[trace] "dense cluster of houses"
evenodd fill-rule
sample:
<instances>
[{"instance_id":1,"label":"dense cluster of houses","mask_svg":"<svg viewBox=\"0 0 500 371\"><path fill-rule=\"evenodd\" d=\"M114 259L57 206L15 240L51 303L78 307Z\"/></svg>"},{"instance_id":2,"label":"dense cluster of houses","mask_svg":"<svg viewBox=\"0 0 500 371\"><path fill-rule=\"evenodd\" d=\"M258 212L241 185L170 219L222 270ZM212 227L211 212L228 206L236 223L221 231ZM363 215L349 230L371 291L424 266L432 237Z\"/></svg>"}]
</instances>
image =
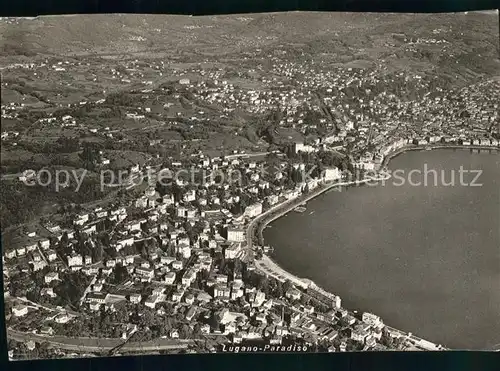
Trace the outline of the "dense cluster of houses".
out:
<instances>
[{"instance_id":1,"label":"dense cluster of houses","mask_svg":"<svg viewBox=\"0 0 500 371\"><path fill-rule=\"evenodd\" d=\"M299 303L305 292L299 286L288 289L283 298L273 298L244 281L241 272L230 275L222 269L218 256L227 261L241 261L245 254L247 224L268 208L293 199L328 182L340 180L342 175L338 168L328 168L318 177L291 185L285 181L292 169L305 172L307 164L280 160L272 173L265 170L265 162L237 158L208 157L200 153L189 158L189 162L209 174L217 172L227 175L237 171L245 180L239 183L220 183L210 176L196 187L180 177L173 180L180 194L168 190L162 194L151 186L129 204L97 207L80 212L72 217L71 227L44 226L44 232L26 231L19 243L5 248L3 255L7 298L9 277L17 272L44 272L41 295L53 299L57 297L54 289L63 274L85 273L91 280L80 300L81 310L93 316L103 308L114 312L123 303L147 307L161 316L166 314L164 303L171 303L174 308L188 307L184 318L191 326L200 321L203 334L224 334L236 343L249 339L267 337L274 344L280 344L284 336L293 335L312 343L339 340L341 345L332 349L347 350L348 339L366 349L385 349L381 342L384 324L377 316L366 312L358 319L334 301L327 312L320 312L312 305ZM269 71L258 63L252 71L230 73L220 67L171 70L163 61L145 62L134 59L116 67L91 65L87 62L48 60L16 66L25 70L33 77L62 76L74 69L87 72L87 80L93 82L100 80L122 85L140 81L145 95L154 92L153 81L164 75L167 67L176 80L174 99L180 99L180 93L190 92L194 100L221 107L220 118L228 119L231 112L239 109L251 114L263 114L279 106L282 114L277 123L282 128L295 130L309 139L295 142L293 152L310 153L326 150L348 151L358 167L374 171L390 153L409 147L445 144L498 148L499 105L494 98L500 95L499 83L485 81L459 88L445 90L430 76L404 72L389 74L383 63L373 68L312 68L309 62L289 61L271 54ZM174 103L152 104L144 107L129 109L124 116L131 120L142 120L152 113L158 113ZM39 125L80 126L79 121L70 115L38 119ZM25 103L2 104L2 118L16 118L19 110L25 109ZM29 316L31 306L18 304L12 307L12 316L17 318ZM126 269L126 282L111 285L110 279L120 269ZM247 77L249 72L257 76L251 88L244 88L236 81ZM189 118L195 124L210 121L204 111L198 111ZM88 127L90 133L113 137L109 128ZM18 140L20 132L5 131L1 133L2 141ZM131 175L150 171L149 166L137 164L130 168ZM221 303L226 307L216 310L217 326L207 324L213 310ZM291 309L291 321L286 323L280 309L284 304ZM22 181L33 179L37 173L27 169L18 178ZM391 87L402 87L416 94L405 98ZM177 173L185 163L172 161L170 172ZM58 323L70 322L73 317L61 314L54 319ZM98 235L109 234L109 243L102 248ZM244 270L253 271L257 268L250 262L244 262ZM110 165L104 153L100 153L100 165ZM93 104L105 103L104 91ZM321 117L312 121L307 113L315 112ZM175 329L168 334L172 339L180 336ZM150 288L147 292L141 291L146 282ZM437 43L434 39L415 42ZM99 254L89 253L99 249L104 250ZM145 246L140 252L137 246Z\"/></svg>"},{"instance_id":2,"label":"dense cluster of houses","mask_svg":"<svg viewBox=\"0 0 500 371\"><path fill-rule=\"evenodd\" d=\"M287 327L277 313L281 301L296 302L301 296L299 289L292 289L278 300L266 297L264 293L244 282L240 272L232 276L220 270L209 250L217 251L228 261L239 260L243 255L246 237L245 223L264 212L264 203L272 205L298 197L303 191L303 184L289 190L275 184L276 175L259 174L260 164L250 161L244 164L237 160L221 160L202 162L208 167L217 164L219 169L237 166L246 171L249 182L240 189L210 183L203 188L193 189L181 181L186 190L179 201L170 193L160 195L154 188L149 188L128 206L99 207L78 213L72 219L73 229L64 229L56 225L48 227L52 232L50 238L37 236L36 232L30 232L26 235L28 243L6 251L4 257L7 269L16 269L25 264L24 269L36 271L49 267L44 279L43 295L55 297L53 286L59 281L61 272L81 272L93 278L80 301L83 309L91 313L104 308L112 311L124 303L145 306L161 315L165 313L162 303L168 302L176 306L190 306L185 318L193 324L216 303L225 302L237 305L239 311L224 311L218 314L221 327L209 329L205 324L201 330L207 333L225 334L237 342L243 339L266 336L278 344L286 334L306 336L309 341L320 339L334 340L339 332L333 328L334 319L339 317L340 303L333 304L329 318L316 314L312 306L294 305L293 326ZM110 236L109 246L105 246L107 254L97 261L78 248L77 234L92 249L97 249L96 235L103 231L102 224L105 220L112 223L112 229L106 231ZM123 267L128 273L128 283L117 286L109 285L109 277L118 267ZM240 201L243 193L256 194L255 201L244 207L235 215L226 208ZM315 179L311 187L318 186L322 181L340 179L339 169L327 169L322 179ZM156 241L146 254L138 253L134 246L146 240ZM20 305L11 312L16 317L26 316L29 312ZM58 246L64 237L71 252L62 254ZM140 290L144 281L152 285L152 292L145 293ZM200 227L195 235L188 235L187 225ZM359 331L354 327L352 338L365 341L368 336L356 335ZM203 276L203 291L193 284ZM249 261L245 269L252 271L256 267ZM269 190L265 193L258 193L259 188ZM204 277L203 271L210 272ZM368 340L368 346L374 345Z\"/></svg>"}]
</instances>

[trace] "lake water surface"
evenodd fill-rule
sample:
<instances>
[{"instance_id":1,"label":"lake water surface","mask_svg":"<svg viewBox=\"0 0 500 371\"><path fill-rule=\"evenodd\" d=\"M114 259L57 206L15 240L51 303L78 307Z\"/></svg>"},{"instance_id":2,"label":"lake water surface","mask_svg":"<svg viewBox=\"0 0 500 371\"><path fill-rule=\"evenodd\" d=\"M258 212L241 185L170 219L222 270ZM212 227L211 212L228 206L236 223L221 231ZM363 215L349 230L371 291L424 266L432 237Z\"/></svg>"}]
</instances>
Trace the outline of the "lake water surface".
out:
<instances>
[{"instance_id":1,"label":"lake water surface","mask_svg":"<svg viewBox=\"0 0 500 371\"><path fill-rule=\"evenodd\" d=\"M434 175L428 176L427 186L397 185L391 180L384 185L356 187L340 192L330 191L309 202L305 213L292 212L271 224L264 232L265 242L275 248L274 258L284 268L300 277L310 278L323 288L341 296L344 307L355 310L369 311L381 316L387 324L451 348L488 349L500 343L500 155L487 153L472 154L467 150L436 150L419 152L409 152L395 158L390 164L390 170L402 169L406 174L413 169L424 171L424 166L443 174L445 182L450 182L453 171L458 184L460 168L483 170L477 182L483 185L479 187L434 185ZM464 175L464 183L471 182L475 175ZM413 173L413 185L424 179Z\"/></svg>"}]
</instances>

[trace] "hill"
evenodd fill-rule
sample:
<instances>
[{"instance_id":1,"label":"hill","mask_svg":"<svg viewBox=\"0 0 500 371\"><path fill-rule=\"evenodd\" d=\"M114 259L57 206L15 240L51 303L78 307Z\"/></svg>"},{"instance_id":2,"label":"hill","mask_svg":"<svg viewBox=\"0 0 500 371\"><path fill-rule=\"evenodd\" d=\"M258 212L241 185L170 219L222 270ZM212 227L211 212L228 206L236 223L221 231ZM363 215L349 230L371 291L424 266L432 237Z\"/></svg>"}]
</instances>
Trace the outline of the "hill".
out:
<instances>
[{"instance_id":1,"label":"hill","mask_svg":"<svg viewBox=\"0 0 500 371\"><path fill-rule=\"evenodd\" d=\"M263 14L195 17L172 15L135 15L131 14L56 16L45 16L34 18L4 18L0 20L0 54L4 57L16 55L29 57L39 54L72 55L93 55L141 52L161 52L173 55L182 52L207 53L220 52L226 54L287 43L313 43L317 52L321 52L321 43L314 44L315 40L340 40L350 47L369 46L367 42L394 32L402 31L414 38L432 36L435 28L447 30L447 37L453 41L464 41L470 50L482 45L472 45L466 41L481 42L491 39L493 51L498 48L498 40L493 32L498 28L496 15L486 13L417 15L405 14L289 12Z\"/></svg>"}]
</instances>

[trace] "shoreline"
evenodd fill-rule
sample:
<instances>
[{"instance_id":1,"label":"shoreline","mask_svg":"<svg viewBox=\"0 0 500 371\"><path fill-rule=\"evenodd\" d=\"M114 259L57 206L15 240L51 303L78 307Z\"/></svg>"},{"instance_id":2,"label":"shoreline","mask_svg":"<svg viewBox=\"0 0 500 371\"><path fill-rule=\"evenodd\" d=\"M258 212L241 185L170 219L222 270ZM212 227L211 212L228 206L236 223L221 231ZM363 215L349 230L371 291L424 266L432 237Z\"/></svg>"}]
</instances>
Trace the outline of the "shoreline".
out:
<instances>
[{"instance_id":1,"label":"shoreline","mask_svg":"<svg viewBox=\"0 0 500 371\"><path fill-rule=\"evenodd\" d=\"M264 246L263 230L271 223L287 214L299 205L315 198L337 186L342 187L365 184L371 181L388 180L390 176L379 178L369 178L358 181L343 182L332 184L328 184L315 192L313 192L305 197L298 197L292 200L288 200L269 209L252 220L247 227L247 247L252 249L252 243L248 244L253 238L256 232L259 245ZM388 153L383 159L379 166L379 170L387 167L391 160L409 151L417 151L443 149L477 150L499 151L499 147L470 145L455 145L438 144L426 146L409 145ZM295 284L304 287L312 286L331 294L327 291L322 289L311 280L306 278L301 278L284 269L268 255L264 254L265 257L269 262L266 268L278 270ZM419 338L411 333L396 329L390 326L386 325L392 335L405 336L415 341L425 350L449 350L449 349L426 340ZM257 230L253 231L254 223L257 223ZM270 273L264 272L266 275ZM264 269L260 268L261 272Z\"/></svg>"},{"instance_id":2,"label":"shoreline","mask_svg":"<svg viewBox=\"0 0 500 371\"><path fill-rule=\"evenodd\" d=\"M336 183L324 183L320 189L313 191L305 197L300 196L294 199L285 201L272 207L252 220L252 222L259 221L267 216L267 213L276 211L279 215L271 217L260 223L257 231L258 243L263 246L264 240L261 235L266 226L276 220L283 216L301 204L309 201L334 188L335 186L348 188L349 186L366 184L371 181L389 180L390 176L384 176L386 177L366 178L362 180ZM380 164L379 169L387 167L391 160L407 152L414 151L423 151L428 149L432 150L441 149L476 150L493 151L497 152L500 151L499 147L477 146L455 145L438 145L424 146L410 145L412 146L403 147L386 155ZM283 208L282 211L278 209Z\"/></svg>"},{"instance_id":3,"label":"shoreline","mask_svg":"<svg viewBox=\"0 0 500 371\"><path fill-rule=\"evenodd\" d=\"M284 201L283 203L276 205L276 209L269 209L268 211L275 210L277 214L271 216L259 225L257 232L258 234L258 243L263 246L264 240L262 234L262 232L268 224L282 217L303 203L305 203L337 187L343 187L347 188L351 186L356 186L365 184L371 182L376 182L390 179L390 175L385 176L377 177L369 177L361 180L330 183L325 183L317 189L309 193L290 200Z\"/></svg>"},{"instance_id":4,"label":"shoreline","mask_svg":"<svg viewBox=\"0 0 500 371\"><path fill-rule=\"evenodd\" d=\"M381 167L386 167L390 162L390 161L398 156L410 151L423 151L428 149L432 150L445 149L465 150L467 149L471 150L486 151L496 151L496 152L500 151L499 147L486 146L472 145L460 145L452 144L454 145L440 144L436 144L434 145L423 146L411 145L407 146L394 151L385 156L381 164Z\"/></svg>"}]
</instances>

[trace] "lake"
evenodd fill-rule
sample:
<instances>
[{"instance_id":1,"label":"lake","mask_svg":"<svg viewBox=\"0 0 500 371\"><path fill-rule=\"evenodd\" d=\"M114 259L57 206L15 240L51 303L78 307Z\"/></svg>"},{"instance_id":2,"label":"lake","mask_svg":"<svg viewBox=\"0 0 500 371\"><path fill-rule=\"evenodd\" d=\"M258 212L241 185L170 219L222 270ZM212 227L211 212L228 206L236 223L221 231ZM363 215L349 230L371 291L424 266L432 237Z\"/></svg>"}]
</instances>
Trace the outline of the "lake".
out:
<instances>
[{"instance_id":1,"label":"lake","mask_svg":"<svg viewBox=\"0 0 500 371\"><path fill-rule=\"evenodd\" d=\"M273 258L284 268L300 277L309 278L327 290L341 296L344 308L372 312L382 317L385 323L450 348L475 349L489 349L500 342L500 156L496 153L472 153L468 150L435 150L416 152L408 152L393 159L389 165L391 171L398 171L398 177L413 182L392 179L382 185L354 187L340 191L330 191L309 202L305 213L291 212L271 224L264 232L265 242L275 248ZM479 170L483 172L474 183L475 173L464 174L461 184L459 172L461 168L465 170ZM429 172L435 169L437 176L428 174L426 186L424 176L415 172L410 176L408 171L419 170L422 174L426 168ZM449 186L454 172L455 184Z\"/></svg>"}]
</instances>

